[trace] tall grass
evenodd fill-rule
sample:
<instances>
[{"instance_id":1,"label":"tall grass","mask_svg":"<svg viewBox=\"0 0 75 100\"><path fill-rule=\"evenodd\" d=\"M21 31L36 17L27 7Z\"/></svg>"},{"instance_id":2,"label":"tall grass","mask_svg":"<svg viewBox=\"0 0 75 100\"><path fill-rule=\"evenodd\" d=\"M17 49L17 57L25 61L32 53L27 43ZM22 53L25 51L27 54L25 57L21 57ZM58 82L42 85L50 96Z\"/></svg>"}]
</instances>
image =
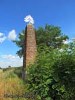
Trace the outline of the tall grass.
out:
<instances>
[{"instance_id":1,"label":"tall grass","mask_svg":"<svg viewBox=\"0 0 75 100\"><path fill-rule=\"evenodd\" d=\"M10 68L8 69L4 69L3 72L0 73L0 100L30 100L32 99L22 98L23 94L25 94L25 92L29 91L27 90L27 86L23 81L21 78L21 68ZM10 98L11 97L8 98L7 96L13 96ZM15 96L17 97L14 97Z\"/></svg>"}]
</instances>

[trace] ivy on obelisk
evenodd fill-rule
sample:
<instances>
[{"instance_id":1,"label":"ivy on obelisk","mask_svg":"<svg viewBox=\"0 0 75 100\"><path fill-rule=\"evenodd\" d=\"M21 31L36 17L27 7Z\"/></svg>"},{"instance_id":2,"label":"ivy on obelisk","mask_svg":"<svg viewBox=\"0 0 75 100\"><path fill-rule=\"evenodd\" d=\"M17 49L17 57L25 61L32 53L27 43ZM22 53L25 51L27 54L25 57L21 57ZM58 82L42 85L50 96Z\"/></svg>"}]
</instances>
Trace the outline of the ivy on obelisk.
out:
<instances>
[{"instance_id":1,"label":"ivy on obelisk","mask_svg":"<svg viewBox=\"0 0 75 100\"><path fill-rule=\"evenodd\" d=\"M34 63L36 56L37 49L36 44L36 36L34 26L33 27L34 22L33 18L29 15L25 17L24 21L27 22L28 22L28 23L25 30L26 30L25 33L25 39L24 52L23 65L23 72L24 70L23 74L23 78L25 78L26 72L25 74L27 66L29 66L29 65Z\"/></svg>"}]
</instances>

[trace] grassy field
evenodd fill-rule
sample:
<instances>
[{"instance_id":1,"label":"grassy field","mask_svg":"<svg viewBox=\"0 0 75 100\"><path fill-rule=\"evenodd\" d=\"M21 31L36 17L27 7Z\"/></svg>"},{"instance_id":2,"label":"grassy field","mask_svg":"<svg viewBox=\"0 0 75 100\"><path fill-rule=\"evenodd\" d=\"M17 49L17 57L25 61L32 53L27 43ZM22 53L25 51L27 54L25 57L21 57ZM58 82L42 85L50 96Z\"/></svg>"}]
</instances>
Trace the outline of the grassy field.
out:
<instances>
[{"instance_id":1,"label":"grassy field","mask_svg":"<svg viewBox=\"0 0 75 100\"><path fill-rule=\"evenodd\" d=\"M23 81L21 78L21 68L6 68L8 69L4 69L1 71L0 69L0 100L31 100L33 99L29 99L21 96L25 95L25 94L28 90L27 91L27 86Z\"/></svg>"}]
</instances>

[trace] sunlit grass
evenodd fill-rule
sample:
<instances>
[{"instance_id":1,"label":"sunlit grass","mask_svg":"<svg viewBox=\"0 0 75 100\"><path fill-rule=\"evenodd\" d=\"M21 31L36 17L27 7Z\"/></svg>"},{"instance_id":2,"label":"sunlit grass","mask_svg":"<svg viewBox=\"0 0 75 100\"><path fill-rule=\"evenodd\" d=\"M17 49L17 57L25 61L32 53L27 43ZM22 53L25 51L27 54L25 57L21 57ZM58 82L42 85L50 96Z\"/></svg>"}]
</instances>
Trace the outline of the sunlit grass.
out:
<instances>
[{"instance_id":1,"label":"sunlit grass","mask_svg":"<svg viewBox=\"0 0 75 100\"><path fill-rule=\"evenodd\" d=\"M21 96L26 93L24 92L27 92L27 86L23 81L18 75L18 74L17 75L14 68L12 69L13 68L6 70L0 73L0 100L29 100L18 96ZM9 94L10 96L12 95L14 96L10 98L6 98L6 96L8 96ZM17 72L18 73L18 71L16 68ZM13 97L16 96L15 98Z\"/></svg>"}]
</instances>

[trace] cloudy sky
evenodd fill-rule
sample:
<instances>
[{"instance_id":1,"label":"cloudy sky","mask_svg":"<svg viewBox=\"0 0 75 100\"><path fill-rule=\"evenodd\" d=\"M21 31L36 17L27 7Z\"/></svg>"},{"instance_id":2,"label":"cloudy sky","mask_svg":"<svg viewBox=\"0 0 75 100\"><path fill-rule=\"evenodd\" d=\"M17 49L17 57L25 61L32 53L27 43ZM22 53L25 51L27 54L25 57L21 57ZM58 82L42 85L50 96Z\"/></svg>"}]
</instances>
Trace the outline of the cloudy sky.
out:
<instances>
[{"instance_id":1,"label":"cloudy sky","mask_svg":"<svg viewBox=\"0 0 75 100\"><path fill-rule=\"evenodd\" d=\"M34 19L35 23L34 25L37 29L40 26L44 26L46 24L50 24L60 26L63 33L67 35L71 38L75 38L75 0L0 0L0 67L8 67L9 65L12 66L21 66L22 64L22 57L21 59L16 55L16 51L19 49L12 41L18 38L18 34L26 27L26 23L24 21L24 17L28 15L31 15Z\"/></svg>"}]
</instances>

